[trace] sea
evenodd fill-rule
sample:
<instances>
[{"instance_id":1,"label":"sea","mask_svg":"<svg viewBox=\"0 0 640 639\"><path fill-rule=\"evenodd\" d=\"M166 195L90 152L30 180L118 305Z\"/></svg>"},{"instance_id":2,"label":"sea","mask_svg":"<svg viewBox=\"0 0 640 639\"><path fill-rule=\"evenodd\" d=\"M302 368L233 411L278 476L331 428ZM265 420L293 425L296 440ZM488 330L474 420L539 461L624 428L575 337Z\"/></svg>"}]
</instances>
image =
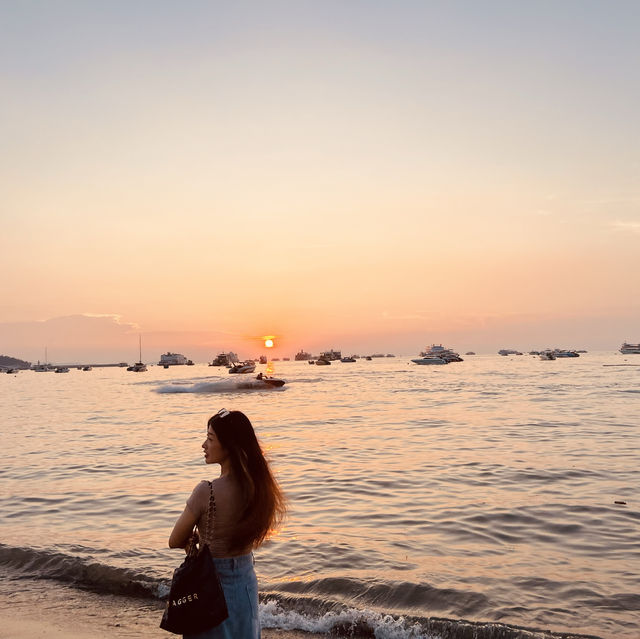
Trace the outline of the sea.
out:
<instances>
[{"instance_id":1,"label":"sea","mask_svg":"<svg viewBox=\"0 0 640 639\"><path fill-rule=\"evenodd\" d=\"M167 548L169 533L196 483L217 476L220 467L205 465L201 448L208 418L222 407L247 413L288 499L289 514L284 527L256 552L262 626L354 637L457 639L507 639L564 635L610 639L638 639L640 629L640 357L612 352L585 352L578 358L543 361L535 356L463 355L464 361L441 366L417 366L408 355L318 366L302 361L269 362L269 373L287 382L281 389L254 384L252 375L229 375L227 369L198 364L136 373L115 367L57 374L28 371L0 376L2 443L0 447L0 572L5 584L58 584L106 597L116 594L142 606L156 601L159 612L182 551Z\"/></svg>"}]
</instances>

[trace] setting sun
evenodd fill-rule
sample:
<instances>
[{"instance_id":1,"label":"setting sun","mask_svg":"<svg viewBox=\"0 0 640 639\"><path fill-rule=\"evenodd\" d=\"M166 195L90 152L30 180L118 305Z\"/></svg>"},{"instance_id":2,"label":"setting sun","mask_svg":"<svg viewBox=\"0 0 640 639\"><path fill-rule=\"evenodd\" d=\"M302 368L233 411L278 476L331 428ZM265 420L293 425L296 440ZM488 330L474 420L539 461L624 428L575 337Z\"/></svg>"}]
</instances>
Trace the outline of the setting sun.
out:
<instances>
[{"instance_id":1,"label":"setting sun","mask_svg":"<svg viewBox=\"0 0 640 639\"><path fill-rule=\"evenodd\" d=\"M273 339L269 338L267 338L266 340L265 338L264 346L267 348L271 348L274 346L274 342Z\"/></svg>"}]
</instances>

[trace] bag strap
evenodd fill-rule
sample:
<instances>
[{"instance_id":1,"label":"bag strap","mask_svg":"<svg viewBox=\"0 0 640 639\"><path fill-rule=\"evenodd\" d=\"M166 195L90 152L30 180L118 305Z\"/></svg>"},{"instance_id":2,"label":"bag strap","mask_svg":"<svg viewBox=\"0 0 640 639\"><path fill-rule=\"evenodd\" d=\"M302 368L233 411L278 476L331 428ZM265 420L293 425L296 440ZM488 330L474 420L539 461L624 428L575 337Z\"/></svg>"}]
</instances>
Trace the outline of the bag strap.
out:
<instances>
[{"instance_id":1,"label":"bag strap","mask_svg":"<svg viewBox=\"0 0 640 639\"><path fill-rule=\"evenodd\" d=\"M212 480L209 482L210 490L210 494L208 508L206 532L206 538L204 541L209 547L211 550L213 543L213 536L216 514L216 506Z\"/></svg>"}]
</instances>

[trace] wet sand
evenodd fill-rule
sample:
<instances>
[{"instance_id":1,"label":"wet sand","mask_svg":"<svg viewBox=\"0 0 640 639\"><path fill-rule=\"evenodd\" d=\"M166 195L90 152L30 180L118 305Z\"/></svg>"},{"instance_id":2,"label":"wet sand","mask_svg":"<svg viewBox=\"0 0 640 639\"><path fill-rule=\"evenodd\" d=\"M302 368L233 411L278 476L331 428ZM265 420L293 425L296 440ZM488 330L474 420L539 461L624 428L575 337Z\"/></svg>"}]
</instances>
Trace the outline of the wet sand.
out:
<instances>
[{"instance_id":1,"label":"wet sand","mask_svg":"<svg viewBox=\"0 0 640 639\"><path fill-rule=\"evenodd\" d=\"M138 600L125 597L92 593L48 580L12 579L2 579L0 586L0 639L165 639L178 636L159 629L163 604L155 600ZM319 639L322 635L287 630L263 629L262 634L263 639Z\"/></svg>"}]
</instances>

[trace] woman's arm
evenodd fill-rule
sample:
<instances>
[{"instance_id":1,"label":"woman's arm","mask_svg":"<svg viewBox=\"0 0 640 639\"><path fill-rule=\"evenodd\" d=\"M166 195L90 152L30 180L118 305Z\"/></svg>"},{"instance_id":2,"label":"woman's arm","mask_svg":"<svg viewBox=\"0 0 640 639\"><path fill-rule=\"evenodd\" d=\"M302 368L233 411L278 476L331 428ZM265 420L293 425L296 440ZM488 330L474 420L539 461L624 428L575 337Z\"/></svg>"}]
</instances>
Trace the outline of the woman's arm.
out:
<instances>
[{"instance_id":1,"label":"woman's arm","mask_svg":"<svg viewBox=\"0 0 640 639\"><path fill-rule=\"evenodd\" d=\"M176 522L169 538L169 542L168 543L170 548L185 548L190 537L197 522L197 518L193 513L187 505Z\"/></svg>"}]
</instances>

